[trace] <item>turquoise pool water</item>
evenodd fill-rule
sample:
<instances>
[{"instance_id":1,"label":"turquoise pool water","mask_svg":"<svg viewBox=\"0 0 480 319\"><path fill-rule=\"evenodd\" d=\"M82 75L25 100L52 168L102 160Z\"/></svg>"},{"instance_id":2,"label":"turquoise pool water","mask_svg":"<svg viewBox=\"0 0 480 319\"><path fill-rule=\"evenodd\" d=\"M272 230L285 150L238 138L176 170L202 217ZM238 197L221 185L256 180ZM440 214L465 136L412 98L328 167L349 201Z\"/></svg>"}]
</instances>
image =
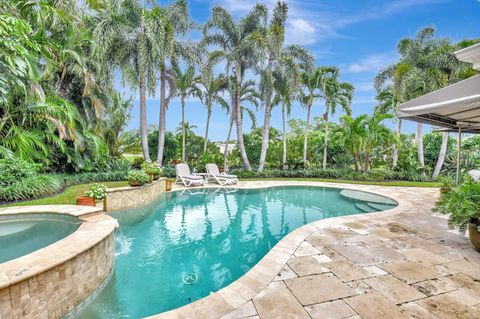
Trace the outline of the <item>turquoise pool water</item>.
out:
<instances>
[{"instance_id":1,"label":"turquoise pool water","mask_svg":"<svg viewBox=\"0 0 480 319\"><path fill-rule=\"evenodd\" d=\"M19 214L17 215L0 215L0 263L8 261L22 256L49 245L73 233L80 225L80 221L76 217L53 214Z\"/></svg>"},{"instance_id":2,"label":"turquoise pool water","mask_svg":"<svg viewBox=\"0 0 480 319\"><path fill-rule=\"evenodd\" d=\"M69 315L74 318L139 318L176 308L203 297L226 286L249 270L283 237L296 228L313 221L337 216L357 214L387 209L395 206L395 202L378 196L368 198L369 201L347 199L340 194L341 189L313 187L275 187L270 188L233 191L229 189L202 189L168 193L146 207L128 210L111 215L119 220L120 228L116 235L117 249L115 270L111 279L86 302Z\"/></svg>"}]
</instances>

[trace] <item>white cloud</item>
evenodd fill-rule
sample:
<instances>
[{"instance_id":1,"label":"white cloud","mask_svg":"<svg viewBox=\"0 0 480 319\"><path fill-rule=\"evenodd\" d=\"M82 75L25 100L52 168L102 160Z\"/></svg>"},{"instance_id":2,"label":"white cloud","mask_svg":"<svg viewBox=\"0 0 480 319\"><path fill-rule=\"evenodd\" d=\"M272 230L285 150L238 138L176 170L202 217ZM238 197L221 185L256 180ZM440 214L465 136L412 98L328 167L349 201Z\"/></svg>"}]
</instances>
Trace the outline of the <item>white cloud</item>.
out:
<instances>
[{"instance_id":1,"label":"white cloud","mask_svg":"<svg viewBox=\"0 0 480 319\"><path fill-rule=\"evenodd\" d=\"M393 52L382 54L376 54L365 57L356 62L352 63L345 68L346 72L351 73L361 73L368 72L373 73L377 72L383 68L395 62L398 58L397 54Z\"/></svg>"},{"instance_id":2,"label":"white cloud","mask_svg":"<svg viewBox=\"0 0 480 319\"><path fill-rule=\"evenodd\" d=\"M286 43L294 43L304 45L313 44L316 40L316 34L317 32L315 27L311 23L306 20L297 17L289 20L288 25L286 29Z\"/></svg>"},{"instance_id":3,"label":"white cloud","mask_svg":"<svg viewBox=\"0 0 480 319\"><path fill-rule=\"evenodd\" d=\"M360 96L358 97L354 97L352 101L352 105L359 104L375 104L376 102L375 98L372 96Z\"/></svg>"}]
</instances>

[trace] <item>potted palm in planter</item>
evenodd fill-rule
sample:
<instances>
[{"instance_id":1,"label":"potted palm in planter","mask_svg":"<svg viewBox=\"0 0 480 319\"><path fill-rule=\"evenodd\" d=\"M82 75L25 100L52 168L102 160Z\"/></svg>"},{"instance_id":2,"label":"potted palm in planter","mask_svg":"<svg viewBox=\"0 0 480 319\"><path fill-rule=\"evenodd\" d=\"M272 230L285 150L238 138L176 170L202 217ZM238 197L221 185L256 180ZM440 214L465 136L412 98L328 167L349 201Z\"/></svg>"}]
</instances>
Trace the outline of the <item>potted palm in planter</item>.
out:
<instances>
[{"instance_id":1,"label":"potted palm in planter","mask_svg":"<svg viewBox=\"0 0 480 319\"><path fill-rule=\"evenodd\" d=\"M480 251L480 183L477 183L471 180L469 180L457 187L456 187L445 193L443 193L434 210L437 212L450 214L448 223L451 228L457 228L464 233L468 229L471 242L477 251Z\"/></svg>"},{"instance_id":2,"label":"potted palm in planter","mask_svg":"<svg viewBox=\"0 0 480 319\"><path fill-rule=\"evenodd\" d=\"M145 185L143 184L150 182L150 178L149 175L142 170L131 170L130 172L129 170L127 177L129 185L133 187Z\"/></svg>"}]
</instances>

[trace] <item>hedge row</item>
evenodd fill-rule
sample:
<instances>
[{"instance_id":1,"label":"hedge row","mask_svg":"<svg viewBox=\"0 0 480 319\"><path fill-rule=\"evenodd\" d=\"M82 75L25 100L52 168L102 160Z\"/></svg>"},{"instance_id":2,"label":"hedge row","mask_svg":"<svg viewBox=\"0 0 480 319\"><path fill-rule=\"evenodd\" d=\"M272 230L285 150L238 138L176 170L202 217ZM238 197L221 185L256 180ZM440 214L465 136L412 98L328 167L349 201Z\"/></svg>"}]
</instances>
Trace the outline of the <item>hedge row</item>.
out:
<instances>
[{"instance_id":1,"label":"hedge row","mask_svg":"<svg viewBox=\"0 0 480 319\"><path fill-rule=\"evenodd\" d=\"M357 181L391 181L395 180L408 181L430 181L427 176L414 171L396 171L378 170L370 171L367 175L350 170L328 169L315 168L313 169L285 170L277 169L269 169L262 172L252 171L247 171L243 169L234 169L230 170L230 174L234 174L242 178L312 178L339 179Z\"/></svg>"}]
</instances>

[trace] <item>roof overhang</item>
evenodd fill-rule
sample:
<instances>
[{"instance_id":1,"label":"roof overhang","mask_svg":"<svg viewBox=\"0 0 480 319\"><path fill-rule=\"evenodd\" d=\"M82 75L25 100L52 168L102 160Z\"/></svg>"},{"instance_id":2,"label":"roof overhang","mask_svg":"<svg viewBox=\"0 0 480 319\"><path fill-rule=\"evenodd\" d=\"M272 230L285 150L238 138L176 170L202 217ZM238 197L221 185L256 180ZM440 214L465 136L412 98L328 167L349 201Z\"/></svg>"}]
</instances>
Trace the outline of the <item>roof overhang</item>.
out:
<instances>
[{"instance_id":1,"label":"roof overhang","mask_svg":"<svg viewBox=\"0 0 480 319\"><path fill-rule=\"evenodd\" d=\"M406 119L429 124L440 127L444 130L451 131L458 131L460 128L463 132L480 133L480 75L478 75L462 81L441 89L399 105L397 113L398 117L402 119Z\"/></svg>"},{"instance_id":2,"label":"roof overhang","mask_svg":"<svg viewBox=\"0 0 480 319\"><path fill-rule=\"evenodd\" d=\"M480 43L479 43L463 49L455 52L455 56L456 56L458 60L472 64L473 69L478 70L480 70Z\"/></svg>"}]
</instances>

